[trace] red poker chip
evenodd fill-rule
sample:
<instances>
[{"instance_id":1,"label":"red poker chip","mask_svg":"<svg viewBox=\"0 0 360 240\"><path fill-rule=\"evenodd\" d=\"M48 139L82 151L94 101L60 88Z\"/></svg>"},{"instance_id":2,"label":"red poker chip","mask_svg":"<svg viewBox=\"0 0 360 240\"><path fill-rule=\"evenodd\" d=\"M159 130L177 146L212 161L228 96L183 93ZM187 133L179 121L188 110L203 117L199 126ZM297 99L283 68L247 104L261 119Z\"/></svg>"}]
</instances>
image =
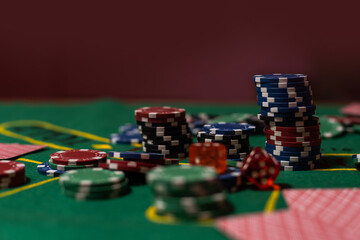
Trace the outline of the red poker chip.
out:
<instances>
[{"instance_id":1,"label":"red poker chip","mask_svg":"<svg viewBox=\"0 0 360 240\"><path fill-rule=\"evenodd\" d=\"M349 126L354 125L360 125L360 118L356 117L344 116L329 116L330 120L331 119L337 120L336 121L341 123L341 124Z\"/></svg>"},{"instance_id":2,"label":"red poker chip","mask_svg":"<svg viewBox=\"0 0 360 240\"><path fill-rule=\"evenodd\" d=\"M134 165L130 165L115 163L99 163L99 167L106 169L113 170L118 170L128 172L146 173L153 168L153 167ZM155 166L157 166L156 164Z\"/></svg>"},{"instance_id":3,"label":"red poker chip","mask_svg":"<svg viewBox=\"0 0 360 240\"><path fill-rule=\"evenodd\" d=\"M16 187L25 184L27 180L25 175L19 175L19 176L12 178L5 178L0 181L0 189L3 189Z\"/></svg>"},{"instance_id":4,"label":"red poker chip","mask_svg":"<svg viewBox=\"0 0 360 240\"><path fill-rule=\"evenodd\" d=\"M320 125L315 125L317 126L303 127L281 127L277 126L275 127L271 127L269 126L265 127L265 130L277 131L286 132L297 132L295 133L304 132L319 131L320 127Z\"/></svg>"},{"instance_id":5,"label":"red poker chip","mask_svg":"<svg viewBox=\"0 0 360 240\"><path fill-rule=\"evenodd\" d=\"M144 122L157 123L167 123L178 122L182 122L186 121L185 117L180 117L174 118L176 117L159 118L151 118L135 116L136 121Z\"/></svg>"},{"instance_id":6,"label":"red poker chip","mask_svg":"<svg viewBox=\"0 0 360 240\"><path fill-rule=\"evenodd\" d=\"M290 147L299 147L316 146L320 146L321 144L321 140L314 141L298 142L291 142L277 141L269 140L268 138L267 142L270 144L279 146Z\"/></svg>"},{"instance_id":7,"label":"red poker chip","mask_svg":"<svg viewBox=\"0 0 360 240\"><path fill-rule=\"evenodd\" d=\"M162 107L145 107L135 110L135 116L138 117L143 117L151 119L166 118L184 118L186 113L186 110L181 108L177 108L173 107L164 106Z\"/></svg>"},{"instance_id":8,"label":"red poker chip","mask_svg":"<svg viewBox=\"0 0 360 240\"><path fill-rule=\"evenodd\" d=\"M266 130L264 131L266 135L270 135L282 137L311 137L320 135L320 131L304 132L292 132L278 131Z\"/></svg>"},{"instance_id":9,"label":"red poker chip","mask_svg":"<svg viewBox=\"0 0 360 240\"><path fill-rule=\"evenodd\" d=\"M25 164L14 161L5 160L1 160L3 161L0 161L0 177L2 178L13 177L17 175L17 173L22 172L22 170L25 174Z\"/></svg>"},{"instance_id":10,"label":"red poker chip","mask_svg":"<svg viewBox=\"0 0 360 240\"><path fill-rule=\"evenodd\" d=\"M162 159L137 159L139 160L128 159L124 158L125 161L129 160L132 161L147 163L155 164L160 165L174 165L179 164L180 160L178 159L172 159L168 158ZM105 162L108 163L118 163L119 161L120 160L115 160L109 159Z\"/></svg>"},{"instance_id":11,"label":"red poker chip","mask_svg":"<svg viewBox=\"0 0 360 240\"><path fill-rule=\"evenodd\" d=\"M270 140L276 141L293 142L301 142L312 141L321 140L321 136L320 135L316 136L302 137L283 137L271 135L266 135L266 138Z\"/></svg>"},{"instance_id":12,"label":"red poker chip","mask_svg":"<svg viewBox=\"0 0 360 240\"><path fill-rule=\"evenodd\" d=\"M53 163L63 165L68 165L72 166L79 165L83 165L96 164L100 162L101 161L106 161L107 157L106 153L102 151L86 149L73 149L75 150L59 151L54 153L50 155L50 157Z\"/></svg>"}]
</instances>

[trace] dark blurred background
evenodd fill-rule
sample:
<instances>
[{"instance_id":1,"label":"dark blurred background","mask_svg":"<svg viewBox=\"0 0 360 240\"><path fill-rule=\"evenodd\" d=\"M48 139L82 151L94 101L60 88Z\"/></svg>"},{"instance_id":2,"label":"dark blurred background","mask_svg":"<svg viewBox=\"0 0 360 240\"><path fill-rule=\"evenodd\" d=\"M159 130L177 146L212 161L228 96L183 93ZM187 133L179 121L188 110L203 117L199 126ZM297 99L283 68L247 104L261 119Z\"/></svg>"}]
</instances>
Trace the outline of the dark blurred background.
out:
<instances>
[{"instance_id":1,"label":"dark blurred background","mask_svg":"<svg viewBox=\"0 0 360 240\"><path fill-rule=\"evenodd\" d=\"M358 1L281 1L187 1L32 1L2 1L0 8L0 79L2 84L0 95L4 99L20 98L43 99L115 97L121 99L185 100L226 102L255 101L255 90L251 79L252 75L275 72L308 74L312 84L315 99L321 101L346 101L359 99L360 83L358 76L360 51L359 12Z\"/></svg>"}]
</instances>

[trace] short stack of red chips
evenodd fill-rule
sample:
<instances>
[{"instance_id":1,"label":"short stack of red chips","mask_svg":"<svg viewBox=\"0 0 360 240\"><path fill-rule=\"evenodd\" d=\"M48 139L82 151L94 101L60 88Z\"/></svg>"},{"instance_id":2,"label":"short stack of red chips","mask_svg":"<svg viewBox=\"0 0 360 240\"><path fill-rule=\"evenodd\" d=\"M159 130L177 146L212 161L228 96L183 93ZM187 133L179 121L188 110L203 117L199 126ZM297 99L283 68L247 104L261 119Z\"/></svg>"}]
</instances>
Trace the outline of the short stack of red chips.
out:
<instances>
[{"instance_id":1,"label":"short stack of red chips","mask_svg":"<svg viewBox=\"0 0 360 240\"><path fill-rule=\"evenodd\" d=\"M0 162L0 189L3 189L16 187L22 185L26 184L25 165L21 163L15 161L3 160L1 161Z\"/></svg>"}]
</instances>

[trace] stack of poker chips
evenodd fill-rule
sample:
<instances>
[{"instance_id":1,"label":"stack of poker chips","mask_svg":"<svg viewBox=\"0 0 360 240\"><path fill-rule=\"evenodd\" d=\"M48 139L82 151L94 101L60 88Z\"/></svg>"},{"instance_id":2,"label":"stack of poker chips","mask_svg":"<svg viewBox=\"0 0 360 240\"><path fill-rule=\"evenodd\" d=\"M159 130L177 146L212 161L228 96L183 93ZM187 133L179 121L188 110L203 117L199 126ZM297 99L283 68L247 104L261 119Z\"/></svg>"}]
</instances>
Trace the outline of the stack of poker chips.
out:
<instances>
[{"instance_id":1,"label":"stack of poker chips","mask_svg":"<svg viewBox=\"0 0 360 240\"><path fill-rule=\"evenodd\" d=\"M154 203L157 214L163 216L169 216L184 220L201 220L226 215L232 211L232 206L228 201L222 186L218 179L216 171L212 167L208 167L189 165L178 165L180 166L157 167L150 171L147 175L147 182L155 196Z\"/></svg>"},{"instance_id":2,"label":"stack of poker chips","mask_svg":"<svg viewBox=\"0 0 360 240\"><path fill-rule=\"evenodd\" d=\"M186 113L185 109L170 107L145 107L135 110L135 116L139 130L142 135L143 140L142 143L143 151L149 153L156 153L163 154L168 158L184 158L188 156L188 150L189 146L192 142L192 135L185 118Z\"/></svg>"},{"instance_id":3,"label":"stack of poker chips","mask_svg":"<svg viewBox=\"0 0 360 240\"><path fill-rule=\"evenodd\" d=\"M76 170L84 168L93 168L98 166L99 162L105 162L107 158L107 154L101 151L88 149L72 149L74 150L60 151L56 152L50 155L49 161L44 163L37 166L38 173L46 176L55 177L59 176L69 170Z\"/></svg>"},{"instance_id":4,"label":"stack of poker chips","mask_svg":"<svg viewBox=\"0 0 360 240\"><path fill-rule=\"evenodd\" d=\"M109 151L108 156L115 159L107 159L107 161L103 163L99 163L99 167L106 169L125 172L126 175L129 180L131 185L139 185L145 183L145 174L153 168L158 166L165 165L178 165L180 160L178 159L167 159L164 154L152 153L128 152Z\"/></svg>"},{"instance_id":5,"label":"stack of poker chips","mask_svg":"<svg viewBox=\"0 0 360 240\"><path fill-rule=\"evenodd\" d=\"M203 126L203 131L198 132L197 138L199 142L216 142L221 143L225 145L227 149L227 159L237 160L241 161L246 157L250 150L249 135L255 131L255 126L245 123L230 123L220 122L218 123L208 124Z\"/></svg>"},{"instance_id":6,"label":"stack of poker chips","mask_svg":"<svg viewBox=\"0 0 360 240\"><path fill-rule=\"evenodd\" d=\"M0 189L4 189L16 187L22 185L26 184L25 165L21 163L15 161L5 160L1 160L0 163Z\"/></svg>"},{"instance_id":7,"label":"stack of poker chips","mask_svg":"<svg viewBox=\"0 0 360 240\"><path fill-rule=\"evenodd\" d=\"M258 119L264 120L266 125L265 129L266 139L266 150L270 153L280 162L282 169L286 171L305 170L313 169L315 165L315 161L319 159L321 155L321 140L319 119L313 116L317 107L313 104L311 87L306 75L298 74L274 74L270 75L256 75L252 78L256 86L257 96L257 101L261 108L261 112Z\"/></svg>"},{"instance_id":8,"label":"stack of poker chips","mask_svg":"<svg viewBox=\"0 0 360 240\"><path fill-rule=\"evenodd\" d=\"M105 169L99 168L83 168L85 169L70 170L65 173L60 177L59 181L62 191L65 196L73 198L77 200L86 200L103 199L114 198L125 194L129 192L128 181L124 173L120 171L110 171Z\"/></svg>"}]
</instances>

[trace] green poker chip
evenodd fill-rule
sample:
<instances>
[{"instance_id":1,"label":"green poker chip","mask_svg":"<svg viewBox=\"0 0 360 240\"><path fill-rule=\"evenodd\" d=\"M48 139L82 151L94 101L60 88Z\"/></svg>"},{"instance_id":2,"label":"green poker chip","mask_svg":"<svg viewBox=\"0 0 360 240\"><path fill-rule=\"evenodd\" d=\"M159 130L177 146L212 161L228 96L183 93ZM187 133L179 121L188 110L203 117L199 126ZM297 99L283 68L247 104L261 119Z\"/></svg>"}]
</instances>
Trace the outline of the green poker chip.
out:
<instances>
[{"instance_id":1,"label":"green poker chip","mask_svg":"<svg viewBox=\"0 0 360 240\"><path fill-rule=\"evenodd\" d=\"M181 165L175 166L159 167L155 168L148 172L147 176L147 182L153 192L160 196L205 196L214 193L222 191L222 184L218 181L216 172L212 167L208 167L189 165Z\"/></svg>"},{"instance_id":2,"label":"green poker chip","mask_svg":"<svg viewBox=\"0 0 360 240\"><path fill-rule=\"evenodd\" d=\"M218 205L213 207L206 210L194 211L192 212L179 210L175 211L169 211L156 208L156 213L161 216L169 216L184 220L206 220L226 215L232 212L233 210L233 206L227 201L226 201L220 206Z\"/></svg>"},{"instance_id":3,"label":"green poker chip","mask_svg":"<svg viewBox=\"0 0 360 240\"><path fill-rule=\"evenodd\" d=\"M324 116L320 116L322 117L319 117L320 124L320 128L321 136L324 138L332 138L337 137L341 135L345 132L345 129L340 122L338 122L335 118L331 118Z\"/></svg>"},{"instance_id":4,"label":"green poker chip","mask_svg":"<svg viewBox=\"0 0 360 240\"><path fill-rule=\"evenodd\" d=\"M81 193L97 193L109 191L115 191L123 189L128 187L128 179L125 179L125 180L119 183L109 184L110 185L88 186L71 186L63 187L63 190Z\"/></svg>"},{"instance_id":5,"label":"green poker chip","mask_svg":"<svg viewBox=\"0 0 360 240\"><path fill-rule=\"evenodd\" d=\"M129 192L129 187L127 186L125 187L117 190L98 192L85 193L83 192L76 192L65 189L64 188L63 193L65 196L73 198L77 200L82 200L101 199L106 199L118 197L126 194Z\"/></svg>"},{"instance_id":6,"label":"green poker chip","mask_svg":"<svg viewBox=\"0 0 360 240\"><path fill-rule=\"evenodd\" d=\"M79 186L83 187L88 186L95 186L110 185L114 184L119 183L125 180L125 176L124 172L120 171L112 171L100 168L83 168L76 170L70 170L65 173L61 176L59 180L59 184L65 187L70 186Z\"/></svg>"},{"instance_id":7,"label":"green poker chip","mask_svg":"<svg viewBox=\"0 0 360 240\"><path fill-rule=\"evenodd\" d=\"M68 165L62 165L53 163L52 159L49 159L49 164L50 168L54 169L55 170L60 170L64 171L76 169L86 168L90 168L97 167L97 164L83 165L70 166Z\"/></svg>"}]
</instances>

